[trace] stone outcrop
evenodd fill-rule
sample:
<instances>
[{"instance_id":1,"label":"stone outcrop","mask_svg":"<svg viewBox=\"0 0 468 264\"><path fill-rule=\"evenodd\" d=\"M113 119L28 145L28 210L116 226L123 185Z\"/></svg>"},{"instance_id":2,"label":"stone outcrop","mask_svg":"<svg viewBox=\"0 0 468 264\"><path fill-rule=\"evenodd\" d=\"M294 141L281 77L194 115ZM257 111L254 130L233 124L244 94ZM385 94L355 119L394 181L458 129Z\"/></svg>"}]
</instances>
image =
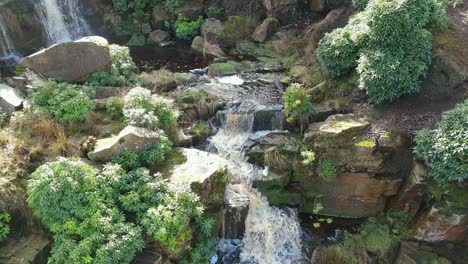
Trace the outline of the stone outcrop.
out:
<instances>
[{"instance_id":1,"label":"stone outcrop","mask_svg":"<svg viewBox=\"0 0 468 264\"><path fill-rule=\"evenodd\" d=\"M170 35L168 32L161 30L158 29L153 31L149 34L148 41L149 44L154 44L161 45L170 40Z\"/></svg>"},{"instance_id":2,"label":"stone outcrop","mask_svg":"<svg viewBox=\"0 0 468 264\"><path fill-rule=\"evenodd\" d=\"M286 24L294 21L298 6L298 1L294 0L261 0L261 3L265 10L268 16L272 16L277 18L281 23Z\"/></svg>"},{"instance_id":3,"label":"stone outcrop","mask_svg":"<svg viewBox=\"0 0 468 264\"><path fill-rule=\"evenodd\" d=\"M230 16L226 21L222 21L212 18L206 19L201 29L202 35L206 43L214 45L218 45L222 48L228 49L233 47L238 40L245 39L251 36L251 35L254 30L256 25L250 20L245 17L237 16Z\"/></svg>"},{"instance_id":4,"label":"stone outcrop","mask_svg":"<svg viewBox=\"0 0 468 264\"><path fill-rule=\"evenodd\" d=\"M432 252L430 248L420 245L414 242L408 242L404 241L406 242L402 242L399 250L398 255L394 263L397 264L411 264L426 263L429 261L430 263L434 263L449 264L453 262Z\"/></svg>"},{"instance_id":5,"label":"stone outcrop","mask_svg":"<svg viewBox=\"0 0 468 264\"><path fill-rule=\"evenodd\" d=\"M445 213L440 209L433 206L427 215L420 219L416 225L415 239L421 241L434 243L435 242L457 242L466 241L468 218L463 214L456 214L458 213L449 214Z\"/></svg>"},{"instance_id":6,"label":"stone outcrop","mask_svg":"<svg viewBox=\"0 0 468 264\"><path fill-rule=\"evenodd\" d=\"M203 0L185 0L181 6L176 8L172 11L172 14L176 17L180 15L190 20L196 20L202 13L204 2Z\"/></svg>"},{"instance_id":7,"label":"stone outcrop","mask_svg":"<svg viewBox=\"0 0 468 264\"><path fill-rule=\"evenodd\" d=\"M95 148L92 152L88 153L88 157L93 161L103 161L101 162L109 161L113 157L123 153L127 149L134 152L141 152L145 150L155 144L159 142L159 133L148 129L143 128L139 128L131 126L126 126L117 136L109 138L101 139L97 141Z\"/></svg>"},{"instance_id":8,"label":"stone outcrop","mask_svg":"<svg viewBox=\"0 0 468 264\"><path fill-rule=\"evenodd\" d=\"M0 263L9 264L23 264L46 263L50 248L50 241L46 235L41 233L31 234L27 236L16 238L9 238L4 241L0 244Z\"/></svg>"},{"instance_id":9,"label":"stone outcrop","mask_svg":"<svg viewBox=\"0 0 468 264\"><path fill-rule=\"evenodd\" d=\"M153 9L151 20L151 26L155 29L160 29L164 27L165 20L166 21L171 19L170 13L169 15L164 9L162 5L156 5Z\"/></svg>"},{"instance_id":10,"label":"stone outcrop","mask_svg":"<svg viewBox=\"0 0 468 264\"><path fill-rule=\"evenodd\" d=\"M112 63L107 40L101 37L94 36L92 37L86 37L73 42L68 42L51 46L47 49L40 51L22 59L19 64L24 67L29 69L47 78L53 79L57 81L72 82L85 82L93 73L109 69Z\"/></svg>"},{"instance_id":11,"label":"stone outcrop","mask_svg":"<svg viewBox=\"0 0 468 264\"><path fill-rule=\"evenodd\" d=\"M305 142L311 142L318 138L324 141L333 141L341 143L346 143L359 133L361 131L369 126L369 123L363 118L358 118L351 114L341 114L335 115L329 117L323 122L312 123L309 128L306 132L305 137Z\"/></svg>"},{"instance_id":12,"label":"stone outcrop","mask_svg":"<svg viewBox=\"0 0 468 264\"><path fill-rule=\"evenodd\" d=\"M269 17L262 22L262 24L257 27L252 35L252 39L258 42L264 42L267 40L269 40L278 29L280 25L278 20L277 19L273 17Z\"/></svg>"},{"instance_id":13,"label":"stone outcrop","mask_svg":"<svg viewBox=\"0 0 468 264\"><path fill-rule=\"evenodd\" d=\"M0 111L10 114L21 107L24 100L20 92L16 89L4 84L0 84Z\"/></svg>"}]
</instances>

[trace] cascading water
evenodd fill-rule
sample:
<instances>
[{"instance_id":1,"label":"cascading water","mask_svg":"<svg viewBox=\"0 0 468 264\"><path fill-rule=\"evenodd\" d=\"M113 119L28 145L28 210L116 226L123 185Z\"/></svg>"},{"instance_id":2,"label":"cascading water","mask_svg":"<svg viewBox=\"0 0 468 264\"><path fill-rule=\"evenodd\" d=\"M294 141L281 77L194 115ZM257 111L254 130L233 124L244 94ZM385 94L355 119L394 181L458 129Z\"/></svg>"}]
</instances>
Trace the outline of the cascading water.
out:
<instances>
[{"instance_id":1,"label":"cascading water","mask_svg":"<svg viewBox=\"0 0 468 264\"><path fill-rule=\"evenodd\" d=\"M44 30L47 36L48 45L66 42L82 37L91 35L92 33L91 28L82 15L82 10L81 1L77 0L38 0L35 4L35 9L39 16L44 27Z\"/></svg>"},{"instance_id":2,"label":"cascading water","mask_svg":"<svg viewBox=\"0 0 468 264\"><path fill-rule=\"evenodd\" d=\"M242 85L228 84L218 80L209 84L203 85L202 89L223 99L230 102L223 113L223 124L218 133L211 138L208 150L214 151L231 162L228 168L231 175L226 191L225 203L237 205L241 208L249 208L245 224L244 238L240 244L232 243L232 241L222 241L226 244L219 247L233 246L236 252L240 251L240 259L230 256L227 261L223 259L221 263L247 263L270 264L287 264L302 259L301 231L296 210L285 207L281 208L269 206L267 199L258 191L252 187L253 181L263 178L262 169L252 164L248 163L243 151L249 139L256 137L260 134L265 134L269 131L262 131L254 133L253 126L256 111L273 106L280 108L280 93L277 85L262 85L257 82L235 82ZM239 213L233 213L234 217L239 217Z\"/></svg>"},{"instance_id":3,"label":"cascading water","mask_svg":"<svg viewBox=\"0 0 468 264\"><path fill-rule=\"evenodd\" d=\"M13 43L10 38L8 34L6 24L3 19L1 13L0 16L0 54L0 58L6 58L6 57L14 55L16 52Z\"/></svg>"}]
</instances>

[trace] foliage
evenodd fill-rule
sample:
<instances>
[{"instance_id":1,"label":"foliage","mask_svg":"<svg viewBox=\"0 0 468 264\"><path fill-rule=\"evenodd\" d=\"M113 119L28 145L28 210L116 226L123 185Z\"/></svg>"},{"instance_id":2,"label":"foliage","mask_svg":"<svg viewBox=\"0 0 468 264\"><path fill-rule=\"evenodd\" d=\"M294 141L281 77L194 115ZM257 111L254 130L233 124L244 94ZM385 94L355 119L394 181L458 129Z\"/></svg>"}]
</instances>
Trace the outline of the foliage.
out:
<instances>
[{"instance_id":1,"label":"foliage","mask_svg":"<svg viewBox=\"0 0 468 264\"><path fill-rule=\"evenodd\" d=\"M202 26L203 22L204 21L202 16L201 16L196 20L190 21L182 16L180 14L178 18L175 22L174 26L176 37L180 39L186 40L190 40L192 39L199 34L201 26Z\"/></svg>"},{"instance_id":2,"label":"foliage","mask_svg":"<svg viewBox=\"0 0 468 264\"><path fill-rule=\"evenodd\" d=\"M314 217L311 216L310 218L315 221L312 224L314 228L318 228L320 227L322 223L327 222L325 223L329 224L333 223L333 219L328 217L327 218L321 217L316 216ZM324 209L323 205L319 202L315 202L314 207L312 210L313 214L317 215L321 213Z\"/></svg>"},{"instance_id":3,"label":"foliage","mask_svg":"<svg viewBox=\"0 0 468 264\"><path fill-rule=\"evenodd\" d=\"M1 108L0 111L0 127L4 124L7 119L7 114L1 111Z\"/></svg>"},{"instance_id":4,"label":"foliage","mask_svg":"<svg viewBox=\"0 0 468 264\"><path fill-rule=\"evenodd\" d=\"M312 166L316 158L315 153L312 151L308 151L306 150L301 152L301 156L303 157L302 165L303 164L306 166Z\"/></svg>"},{"instance_id":5,"label":"foliage","mask_svg":"<svg viewBox=\"0 0 468 264\"><path fill-rule=\"evenodd\" d=\"M330 77L337 77L356 69L360 76L359 87L367 92L370 103L380 103L394 100L404 95L420 91L420 78L426 75L431 58L431 36L427 29L434 30L445 28L447 22L446 16L447 0L391 0L387 1L375 0L370 0L364 10L353 17L346 27L334 31L325 35L320 41L316 51L318 59ZM354 4L360 8L364 6L366 1L353 1Z\"/></svg>"},{"instance_id":6,"label":"foliage","mask_svg":"<svg viewBox=\"0 0 468 264\"><path fill-rule=\"evenodd\" d=\"M135 85L141 81L136 78L130 76L137 68L130 55L130 51L128 47L113 44L109 46L110 53L112 60L112 65L110 71L101 72L97 72L92 75L89 79L86 84L90 86L106 86L117 87L128 86Z\"/></svg>"},{"instance_id":7,"label":"foliage","mask_svg":"<svg viewBox=\"0 0 468 264\"><path fill-rule=\"evenodd\" d=\"M112 182L102 181L96 169L88 165L78 162L66 160L62 160L46 164L40 167L32 174L28 184L28 204L34 211L35 215L55 233L53 246L49 263L129 263L133 258L136 252L143 248L143 240L140 229L133 224L125 222L123 214L119 211L114 202L103 195L101 188Z\"/></svg>"},{"instance_id":8,"label":"foliage","mask_svg":"<svg viewBox=\"0 0 468 264\"><path fill-rule=\"evenodd\" d=\"M62 123L66 123L70 121L84 121L88 115L94 108L94 104L91 99L94 97L94 92L90 87L64 83L48 82L41 86L37 89L30 92L27 97L31 104L31 110L49 115L59 122Z\"/></svg>"},{"instance_id":9,"label":"foliage","mask_svg":"<svg viewBox=\"0 0 468 264\"><path fill-rule=\"evenodd\" d=\"M178 185L170 183L159 174L151 175L147 169L139 168L127 173L118 165L107 165L100 171L83 163L64 159L59 161L46 164L40 167L32 174L28 184L28 203L35 213L55 234L50 263L129 263L137 252L143 248L142 230L168 248L170 252L177 253L185 249L190 249L190 242L195 231L198 239L202 238L206 239L210 235L213 224L213 220L203 218L204 207L198 196L191 191L189 185ZM191 221L195 219L197 224L195 229L190 228ZM130 214L135 216L127 219L123 216ZM135 219L129 223L128 219Z\"/></svg>"},{"instance_id":10,"label":"foliage","mask_svg":"<svg viewBox=\"0 0 468 264\"><path fill-rule=\"evenodd\" d=\"M136 0L132 1L128 0L113 0L114 10L118 13L123 15L127 15L132 18L148 21L151 17L151 13L153 9L157 4L161 4L165 10L170 12L179 7L184 3L184 0Z\"/></svg>"},{"instance_id":11,"label":"foliage","mask_svg":"<svg viewBox=\"0 0 468 264\"><path fill-rule=\"evenodd\" d=\"M281 170L287 170L290 166L290 162L288 158L284 152L284 148L279 146L268 149L268 150L265 151L264 156L265 165L269 167Z\"/></svg>"},{"instance_id":12,"label":"foliage","mask_svg":"<svg viewBox=\"0 0 468 264\"><path fill-rule=\"evenodd\" d=\"M10 231L10 227L7 225L11 222L11 218L10 214L6 213L1 213L0 211L0 241L4 240L6 238Z\"/></svg>"},{"instance_id":13,"label":"foliage","mask_svg":"<svg viewBox=\"0 0 468 264\"><path fill-rule=\"evenodd\" d=\"M140 158L138 154L127 149L121 154L112 158L111 163L118 164L125 170L128 171L134 170L140 167L141 167L141 165Z\"/></svg>"},{"instance_id":14,"label":"foliage","mask_svg":"<svg viewBox=\"0 0 468 264\"><path fill-rule=\"evenodd\" d=\"M156 94L152 96L149 90L141 87L137 87L129 91L129 92L124 99L125 105L123 112L128 124L133 126L146 128L155 130L159 128L160 126L168 132L175 124L178 116L175 110L173 101Z\"/></svg>"},{"instance_id":15,"label":"foliage","mask_svg":"<svg viewBox=\"0 0 468 264\"><path fill-rule=\"evenodd\" d=\"M438 128L434 130L423 130L418 132L415 138L416 145L415 149L415 153L425 161L429 168L429 175L441 185L445 185L453 181L462 182L468 179L468 166L467 162L468 156L468 99L462 103L457 105L454 109L444 113Z\"/></svg>"},{"instance_id":16,"label":"foliage","mask_svg":"<svg viewBox=\"0 0 468 264\"><path fill-rule=\"evenodd\" d=\"M319 170L319 176L323 178L325 180L330 180L336 177L337 175L337 169L332 162L328 161L320 161L319 164L318 168Z\"/></svg>"},{"instance_id":17,"label":"foliage","mask_svg":"<svg viewBox=\"0 0 468 264\"><path fill-rule=\"evenodd\" d=\"M211 134L211 130L210 127L203 123L199 123L191 129L190 129L189 133L194 136L201 138L203 138L207 137Z\"/></svg>"},{"instance_id":18,"label":"foliage","mask_svg":"<svg viewBox=\"0 0 468 264\"><path fill-rule=\"evenodd\" d=\"M212 16L216 16L222 14L224 12L224 8L216 5L210 5L208 8L208 14Z\"/></svg>"},{"instance_id":19,"label":"foliage","mask_svg":"<svg viewBox=\"0 0 468 264\"><path fill-rule=\"evenodd\" d=\"M106 104L106 109L107 113L111 115L114 119L117 119L123 116L123 114L124 102L122 98L118 97L111 97L107 99Z\"/></svg>"},{"instance_id":20,"label":"foliage","mask_svg":"<svg viewBox=\"0 0 468 264\"><path fill-rule=\"evenodd\" d=\"M369 1L370 0L352 0L352 3L355 8L360 11L364 10L366 7Z\"/></svg>"},{"instance_id":21,"label":"foliage","mask_svg":"<svg viewBox=\"0 0 468 264\"><path fill-rule=\"evenodd\" d=\"M284 103L284 107L283 112L286 116L288 122L293 122L298 121L302 126L308 124L309 118L314 112L312 108L310 99L306 93L304 88L301 84L293 83L287 89L283 96Z\"/></svg>"}]
</instances>

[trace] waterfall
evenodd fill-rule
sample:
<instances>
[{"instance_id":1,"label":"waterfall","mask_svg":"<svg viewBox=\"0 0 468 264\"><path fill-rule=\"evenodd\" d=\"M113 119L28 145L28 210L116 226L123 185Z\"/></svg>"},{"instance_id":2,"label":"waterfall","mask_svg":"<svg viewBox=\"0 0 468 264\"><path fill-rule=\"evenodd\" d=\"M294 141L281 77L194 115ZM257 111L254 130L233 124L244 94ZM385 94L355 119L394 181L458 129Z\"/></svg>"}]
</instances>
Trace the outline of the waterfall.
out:
<instances>
[{"instance_id":1,"label":"waterfall","mask_svg":"<svg viewBox=\"0 0 468 264\"><path fill-rule=\"evenodd\" d=\"M228 102L226 110L222 111L222 126L209 142L208 151L215 152L229 161L228 169L230 176L229 183L226 189L225 204L232 207L224 210L235 212L229 216L240 218L241 212L244 208L248 208L243 239L239 246L232 246L229 239L223 239L218 247L231 247L233 252L240 252L240 259L234 260L231 255L226 255L229 260L223 258L222 263L244 263L267 264L290 264L303 259L302 249L301 232L297 211L286 207L282 208L270 206L266 198L257 190L252 187L253 181L263 177L262 168L249 163L244 154L244 150L250 139L269 133L268 131L259 131L254 134L253 128L255 113L268 107L280 105L278 93L281 93L277 85L270 85L256 81L234 82L239 85L225 83L218 81L202 85L201 89ZM244 205L247 199L249 205Z\"/></svg>"},{"instance_id":2,"label":"waterfall","mask_svg":"<svg viewBox=\"0 0 468 264\"><path fill-rule=\"evenodd\" d=\"M48 45L66 42L77 39L81 37L88 36L92 34L91 28L82 15L82 10L81 1L77 0L38 0L35 5L35 9L39 16L44 27L47 38Z\"/></svg>"},{"instance_id":3,"label":"waterfall","mask_svg":"<svg viewBox=\"0 0 468 264\"><path fill-rule=\"evenodd\" d=\"M6 26L6 24L3 19L1 14L0 17L0 54L0 58L5 58L9 56L14 55L16 52L13 43L9 37Z\"/></svg>"}]
</instances>

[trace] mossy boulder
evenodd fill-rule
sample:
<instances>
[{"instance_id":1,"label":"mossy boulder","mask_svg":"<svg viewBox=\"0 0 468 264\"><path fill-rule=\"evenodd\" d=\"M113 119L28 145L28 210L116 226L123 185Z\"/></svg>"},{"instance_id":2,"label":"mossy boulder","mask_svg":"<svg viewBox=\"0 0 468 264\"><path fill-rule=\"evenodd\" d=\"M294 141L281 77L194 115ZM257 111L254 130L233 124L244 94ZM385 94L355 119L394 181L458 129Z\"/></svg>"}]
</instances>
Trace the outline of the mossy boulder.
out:
<instances>
[{"instance_id":1,"label":"mossy boulder","mask_svg":"<svg viewBox=\"0 0 468 264\"><path fill-rule=\"evenodd\" d=\"M233 61L227 61L229 62L214 63L210 65L208 75L215 76L232 75L242 73L255 71L255 66L252 62L248 61L243 61L239 62Z\"/></svg>"},{"instance_id":2,"label":"mossy boulder","mask_svg":"<svg viewBox=\"0 0 468 264\"><path fill-rule=\"evenodd\" d=\"M146 37L144 35L140 34L133 34L130 39L127 43L126 45L129 46L144 46L146 43Z\"/></svg>"},{"instance_id":3,"label":"mossy boulder","mask_svg":"<svg viewBox=\"0 0 468 264\"><path fill-rule=\"evenodd\" d=\"M215 44L220 46L223 48L230 48L234 46L237 41L248 38L252 33L255 28L256 23L251 20L241 16L230 16L225 22L212 18L206 19L202 27L202 36L204 37L205 41L211 44Z\"/></svg>"}]
</instances>

